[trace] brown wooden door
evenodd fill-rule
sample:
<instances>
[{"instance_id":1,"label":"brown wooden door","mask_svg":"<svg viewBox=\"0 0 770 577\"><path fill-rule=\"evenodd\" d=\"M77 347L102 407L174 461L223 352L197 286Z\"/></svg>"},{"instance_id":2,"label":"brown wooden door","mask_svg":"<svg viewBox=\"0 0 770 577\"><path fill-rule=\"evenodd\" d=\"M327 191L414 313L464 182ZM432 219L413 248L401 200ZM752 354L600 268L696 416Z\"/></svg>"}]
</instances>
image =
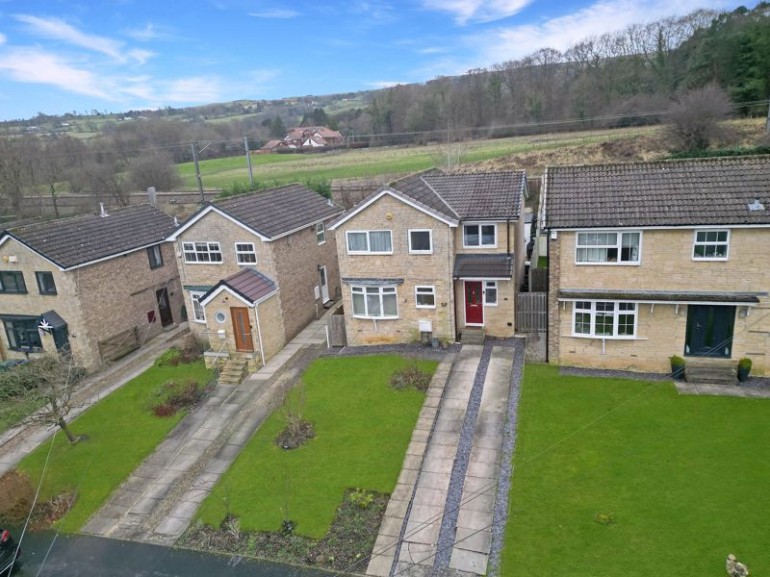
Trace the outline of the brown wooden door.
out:
<instances>
[{"instance_id":1,"label":"brown wooden door","mask_svg":"<svg viewBox=\"0 0 770 577\"><path fill-rule=\"evenodd\" d=\"M250 352L254 350L253 342L249 317L249 309L244 307L231 307L231 313L236 349L238 351Z\"/></svg>"},{"instance_id":2,"label":"brown wooden door","mask_svg":"<svg viewBox=\"0 0 770 577\"><path fill-rule=\"evenodd\" d=\"M483 325L483 307L482 284L480 281L465 281L465 319L466 325Z\"/></svg>"}]
</instances>

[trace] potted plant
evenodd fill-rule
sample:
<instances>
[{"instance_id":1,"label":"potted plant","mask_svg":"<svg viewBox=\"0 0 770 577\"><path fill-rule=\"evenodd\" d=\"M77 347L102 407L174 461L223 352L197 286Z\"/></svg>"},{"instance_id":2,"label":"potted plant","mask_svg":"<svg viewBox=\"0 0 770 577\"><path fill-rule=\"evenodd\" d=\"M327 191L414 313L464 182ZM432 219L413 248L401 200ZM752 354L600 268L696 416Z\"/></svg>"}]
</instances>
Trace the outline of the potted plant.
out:
<instances>
[{"instance_id":1,"label":"potted plant","mask_svg":"<svg viewBox=\"0 0 770 577\"><path fill-rule=\"evenodd\" d=\"M673 379L678 380L684 380L685 370L685 361L681 356L674 355L669 358L670 362L671 370L671 375Z\"/></svg>"},{"instance_id":2,"label":"potted plant","mask_svg":"<svg viewBox=\"0 0 770 577\"><path fill-rule=\"evenodd\" d=\"M752 364L752 359L744 357L739 360L738 367L738 374L737 374L739 382L743 382L747 381L751 370Z\"/></svg>"}]
</instances>

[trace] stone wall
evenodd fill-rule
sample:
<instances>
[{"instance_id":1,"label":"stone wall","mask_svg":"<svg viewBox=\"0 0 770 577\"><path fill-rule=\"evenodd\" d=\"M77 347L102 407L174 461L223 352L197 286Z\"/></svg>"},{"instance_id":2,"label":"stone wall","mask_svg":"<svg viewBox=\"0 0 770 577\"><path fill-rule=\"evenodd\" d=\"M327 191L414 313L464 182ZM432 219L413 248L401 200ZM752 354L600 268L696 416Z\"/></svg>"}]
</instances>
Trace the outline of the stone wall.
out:
<instances>
[{"instance_id":1,"label":"stone wall","mask_svg":"<svg viewBox=\"0 0 770 577\"><path fill-rule=\"evenodd\" d=\"M575 265L575 233L559 232L559 241L551 241L551 288L549 299L551 337L550 360L563 364L661 372L670 371L668 358L672 355L684 355L687 320L687 306L671 304L637 304L637 337L632 340L572 338L573 303L556 303L557 288L584 289L607 289L767 293L770 282L770 269L766 264L766 256L770 250L770 229L732 229L728 261L697 261L692 258L694 231L690 229L678 230L647 230L643 232L640 264L635 266L591 265ZM735 364L743 355L752 358L756 374L767 374L770 370L770 298L764 296L757 307L737 306L732 349L730 357Z\"/></svg>"}]
</instances>

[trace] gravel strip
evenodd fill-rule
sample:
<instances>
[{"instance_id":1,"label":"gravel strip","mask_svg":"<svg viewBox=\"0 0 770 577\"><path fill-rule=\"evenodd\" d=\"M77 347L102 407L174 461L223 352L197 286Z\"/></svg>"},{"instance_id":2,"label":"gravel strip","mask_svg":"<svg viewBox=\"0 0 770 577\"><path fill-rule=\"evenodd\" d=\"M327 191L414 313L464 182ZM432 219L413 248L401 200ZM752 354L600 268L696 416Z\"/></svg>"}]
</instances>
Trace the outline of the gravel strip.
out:
<instances>
[{"instance_id":1,"label":"gravel strip","mask_svg":"<svg viewBox=\"0 0 770 577\"><path fill-rule=\"evenodd\" d=\"M480 407L484 383L492 352L493 343L487 342L484 346L470 395L464 421L459 438L457 451L450 479L444 513L437 542L437 550L432 573L434 577L441 575L448 569L455 540L455 531L461 503L465 477L468 467L477 418Z\"/></svg>"},{"instance_id":2,"label":"gravel strip","mask_svg":"<svg viewBox=\"0 0 770 577\"><path fill-rule=\"evenodd\" d=\"M494 517L492 529L492 538L487 570L487 574L491 577L499 576L500 559L508 516L509 497L513 472L513 458L515 451L518 422L517 418L524 364L525 339L516 339L513 368L511 375L511 385L507 408L507 416L501 448L501 464L497 487L497 495L495 501Z\"/></svg>"}]
</instances>

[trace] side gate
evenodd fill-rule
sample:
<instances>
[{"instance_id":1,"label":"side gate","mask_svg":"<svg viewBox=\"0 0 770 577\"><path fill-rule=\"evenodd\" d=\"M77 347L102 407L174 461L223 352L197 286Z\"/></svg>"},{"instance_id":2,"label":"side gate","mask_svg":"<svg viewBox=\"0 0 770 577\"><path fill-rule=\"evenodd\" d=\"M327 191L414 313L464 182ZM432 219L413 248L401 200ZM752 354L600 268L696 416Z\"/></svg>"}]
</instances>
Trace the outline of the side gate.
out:
<instances>
[{"instance_id":1,"label":"side gate","mask_svg":"<svg viewBox=\"0 0 770 577\"><path fill-rule=\"evenodd\" d=\"M530 292L528 293L520 293L517 298L516 317L516 331L522 333L546 332L547 328L547 292Z\"/></svg>"}]
</instances>

